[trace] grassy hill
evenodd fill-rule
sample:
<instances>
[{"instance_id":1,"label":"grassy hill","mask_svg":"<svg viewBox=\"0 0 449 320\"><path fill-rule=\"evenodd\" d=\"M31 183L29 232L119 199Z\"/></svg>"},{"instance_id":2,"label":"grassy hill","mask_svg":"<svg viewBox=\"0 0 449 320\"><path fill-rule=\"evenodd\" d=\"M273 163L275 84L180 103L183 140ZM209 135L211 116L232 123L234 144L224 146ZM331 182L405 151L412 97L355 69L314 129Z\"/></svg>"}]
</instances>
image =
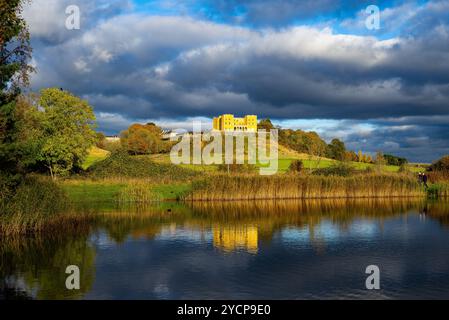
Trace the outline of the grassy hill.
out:
<instances>
[{"instance_id":1,"label":"grassy hill","mask_svg":"<svg viewBox=\"0 0 449 320\"><path fill-rule=\"evenodd\" d=\"M292 161L297 160L302 160L305 169L311 169L326 168L339 163L339 161L322 157L313 156L304 153L300 153L285 146L279 144L279 149L278 172L285 173L288 169ZM83 169L87 169L94 164L107 158L111 154L107 151L94 147L90 151L88 157L83 165ZM180 167L197 171L216 171L219 167L216 165L196 165L184 164ZM155 155L141 156L139 157L147 157L153 161L160 164L167 164L171 163L169 154L153 154ZM375 164L355 162L349 162L349 165L358 170L365 170L369 168L375 168ZM424 170L426 164L408 164L408 169L413 172L418 172ZM399 171L400 166L382 165L382 171L389 172L395 172Z\"/></svg>"}]
</instances>

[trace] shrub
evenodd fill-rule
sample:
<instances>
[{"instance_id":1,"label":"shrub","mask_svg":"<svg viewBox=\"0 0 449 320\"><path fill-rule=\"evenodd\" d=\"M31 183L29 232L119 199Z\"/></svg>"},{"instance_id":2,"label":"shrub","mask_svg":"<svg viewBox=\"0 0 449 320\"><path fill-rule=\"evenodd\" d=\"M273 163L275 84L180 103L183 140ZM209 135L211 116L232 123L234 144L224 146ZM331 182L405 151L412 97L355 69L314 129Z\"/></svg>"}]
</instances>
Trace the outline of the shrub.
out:
<instances>
[{"instance_id":1,"label":"shrub","mask_svg":"<svg viewBox=\"0 0 449 320\"><path fill-rule=\"evenodd\" d=\"M427 190L428 197L431 198L436 199L442 197L448 197L449 195L449 184L445 183L440 183L438 184L434 184L430 186L429 187Z\"/></svg>"},{"instance_id":2,"label":"shrub","mask_svg":"<svg viewBox=\"0 0 449 320\"><path fill-rule=\"evenodd\" d=\"M449 172L449 155L446 155L437 161L432 164L429 168L429 171L440 171Z\"/></svg>"},{"instance_id":3,"label":"shrub","mask_svg":"<svg viewBox=\"0 0 449 320\"><path fill-rule=\"evenodd\" d=\"M218 165L218 171L222 172L239 173L254 173L257 169L255 165L249 164L238 164L232 163L234 164L222 164Z\"/></svg>"},{"instance_id":4,"label":"shrub","mask_svg":"<svg viewBox=\"0 0 449 320\"><path fill-rule=\"evenodd\" d=\"M132 156L123 150L118 150L102 161L96 163L87 170L88 175L95 178L118 178L122 177L129 178L150 178L159 179L184 180L192 177L196 175L194 171L170 164L166 164L156 163L146 156Z\"/></svg>"},{"instance_id":5,"label":"shrub","mask_svg":"<svg viewBox=\"0 0 449 320\"><path fill-rule=\"evenodd\" d=\"M298 173L303 171L304 165L302 161L300 160L294 160L290 163L288 171L290 172L294 172Z\"/></svg>"},{"instance_id":6,"label":"shrub","mask_svg":"<svg viewBox=\"0 0 449 320\"><path fill-rule=\"evenodd\" d=\"M352 175L354 172L354 168L344 163L338 163L326 168L323 168L317 169L312 173L316 175L331 176L339 176L346 177Z\"/></svg>"},{"instance_id":7,"label":"shrub","mask_svg":"<svg viewBox=\"0 0 449 320\"><path fill-rule=\"evenodd\" d=\"M122 149L122 145L121 145L120 141L105 141L102 149L106 150L110 152L116 152Z\"/></svg>"}]
</instances>

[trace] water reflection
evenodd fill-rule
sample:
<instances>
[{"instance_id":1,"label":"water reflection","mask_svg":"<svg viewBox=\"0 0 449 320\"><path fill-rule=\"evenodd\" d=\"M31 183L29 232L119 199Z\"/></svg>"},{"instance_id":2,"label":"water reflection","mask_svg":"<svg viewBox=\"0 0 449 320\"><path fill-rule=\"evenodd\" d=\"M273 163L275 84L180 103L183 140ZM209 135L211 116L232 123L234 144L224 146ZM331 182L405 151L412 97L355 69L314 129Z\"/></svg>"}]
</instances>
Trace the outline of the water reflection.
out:
<instances>
[{"instance_id":1,"label":"water reflection","mask_svg":"<svg viewBox=\"0 0 449 320\"><path fill-rule=\"evenodd\" d=\"M231 252L236 250L243 249L251 253L257 253L258 247L258 228L254 226L243 225L243 226L238 225L226 226L216 225L212 227L213 233L213 245L218 248L226 252Z\"/></svg>"},{"instance_id":2,"label":"water reflection","mask_svg":"<svg viewBox=\"0 0 449 320\"><path fill-rule=\"evenodd\" d=\"M0 243L0 298L74 299L85 298L252 298L411 297L418 292L426 297L449 296L449 288L449 273L449 201L427 202L423 200L402 199L390 200L382 199L354 200L302 200L247 202L221 202L163 203L154 207L143 206L122 208L96 207L97 215L89 224L76 226L68 232L24 238L3 238ZM358 272L370 261L382 264L386 273L384 284L396 289L368 294L361 286L364 274ZM78 292L65 289L65 267L72 264L80 266L82 288ZM420 282L422 278L431 279L430 284ZM425 263L416 266L416 259ZM93 210L87 206L82 210Z\"/></svg>"}]
</instances>

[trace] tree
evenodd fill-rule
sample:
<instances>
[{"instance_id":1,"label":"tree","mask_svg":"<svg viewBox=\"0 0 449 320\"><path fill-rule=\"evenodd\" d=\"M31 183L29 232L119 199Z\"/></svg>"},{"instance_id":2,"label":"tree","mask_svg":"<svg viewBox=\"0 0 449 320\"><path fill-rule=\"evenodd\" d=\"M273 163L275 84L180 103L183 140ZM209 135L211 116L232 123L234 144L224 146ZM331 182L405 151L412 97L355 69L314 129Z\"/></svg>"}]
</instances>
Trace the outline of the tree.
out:
<instances>
[{"instance_id":1,"label":"tree","mask_svg":"<svg viewBox=\"0 0 449 320\"><path fill-rule=\"evenodd\" d=\"M89 148L93 146L96 141L97 137L94 130L95 124L95 116L92 109L86 101L79 98L66 91L55 88L51 88L42 90L38 105L40 111L42 134L40 140L40 150L38 155L38 159L49 171L53 179L60 175L66 174L73 169L81 166L88 153Z\"/></svg>"},{"instance_id":2,"label":"tree","mask_svg":"<svg viewBox=\"0 0 449 320\"><path fill-rule=\"evenodd\" d=\"M27 63L30 59L32 50L29 43L29 34L24 20L21 14L24 2L23 0L0 0L0 177L1 179L0 188L3 188L7 183L9 187L13 187L20 180L21 170L22 154L20 141L18 141L18 129L16 115L16 100L20 92L20 87L28 84L28 75L34 69Z\"/></svg>"},{"instance_id":3,"label":"tree","mask_svg":"<svg viewBox=\"0 0 449 320\"><path fill-rule=\"evenodd\" d=\"M408 160L405 158L403 158L388 154L385 154L384 157L386 161L387 164L390 165L399 166L404 165L408 163Z\"/></svg>"},{"instance_id":4,"label":"tree","mask_svg":"<svg viewBox=\"0 0 449 320\"><path fill-rule=\"evenodd\" d=\"M157 126L153 123L149 123L145 125L139 124L133 124L126 130L121 133L121 143L124 149L128 151L131 154L137 155L142 154L151 154L158 153L166 150L165 145L162 139L162 130Z\"/></svg>"},{"instance_id":5,"label":"tree","mask_svg":"<svg viewBox=\"0 0 449 320\"><path fill-rule=\"evenodd\" d=\"M338 139L333 139L329 145L328 144L326 153L329 158L341 161L345 160L346 152L346 148L344 142Z\"/></svg>"},{"instance_id":6,"label":"tree","mask_svg":"<svg viewBox=\"0 0 449 320\"><path fill-rule=\"evenodd\" d=\"M447 156L444 156L440 159L434 162L429 168L430 171L438 171L449 172L449 155L445 155Z\"/></svg>"},{"instance_id":7,"label":"tree","mask_svg":"<svg viewBox=\"0 0 449 320\"><path fill-rule=\"evenodd\" d=\"M361 150L359 150L357 154L358 162L363 162L363 154Z\"/></svg>"},{"instance_id":8,"label":"tree","mask_svg":"<svg viewBox=\"0 0 449 320\"><path fill-rule=\"evenodd\" d=\"M356 153L353 151L346 151L345 155L345 159L348 161L352 161L356 162L358 161L358 157Z\"/></svg>"},{"instance_id":9,"label":"tree","mask_svg":"<svg viewBox=\"0 0 449 320\"><path fill-rule=\"evenodd\" d=\"M275 128L274 127L274 126L269 118L267 118L259 121L258 126L258 130L263 130L261 129L268 131Z\"/></svg>"},{"instance_id":10,"label":"tree","mask_svg":"<svg viewBox=\"0 0 449 320\"><path fill-rule=\"evenodd\" d=\"M25 0L0 0L0 91L0 104L1 106L14 100L20 92L20 85L28 85L29 73L34 70L28 63L31 57L32 50L29 43L29 33L27 29L26 23L21 14Z\"/></svg>"}]
</instances>

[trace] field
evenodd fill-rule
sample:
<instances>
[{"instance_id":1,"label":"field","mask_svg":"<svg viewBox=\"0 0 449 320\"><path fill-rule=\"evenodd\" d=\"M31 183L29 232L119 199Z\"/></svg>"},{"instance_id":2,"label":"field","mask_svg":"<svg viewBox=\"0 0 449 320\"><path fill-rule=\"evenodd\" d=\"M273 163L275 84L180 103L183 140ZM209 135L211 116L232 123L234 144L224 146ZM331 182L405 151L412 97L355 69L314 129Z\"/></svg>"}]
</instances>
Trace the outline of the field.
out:
<instances>
[{"instance_id":1,"label":"field","mask_svg":"<svg viewBox=\"0 0 449 320\"><path fill-rule=\"evenodd\" d=\"M301 160L304 165L304 169L310 169L327 168L340 162L338 161L325 158L314 157L304 154L292 152L288 153L280 149L280 152L278 162L278 173L286 173L292 161L297 160ZM183 164L182 167L199 171L217 171L218 166L214 165L195 165ZM377 165L373 164L356 162L348 162L348 164L357 170L366 170L367 168L371 168L375 169ZM148 155L148 157L154 161L160 163L170 163L170 158L168 154ZM383 172L398 172L400 168L399 166L383 165L381 168ZM412 172L416 172L423 171L423 165L419 166L410 164L406 167Z\"/></svg>"}]
</instances>

